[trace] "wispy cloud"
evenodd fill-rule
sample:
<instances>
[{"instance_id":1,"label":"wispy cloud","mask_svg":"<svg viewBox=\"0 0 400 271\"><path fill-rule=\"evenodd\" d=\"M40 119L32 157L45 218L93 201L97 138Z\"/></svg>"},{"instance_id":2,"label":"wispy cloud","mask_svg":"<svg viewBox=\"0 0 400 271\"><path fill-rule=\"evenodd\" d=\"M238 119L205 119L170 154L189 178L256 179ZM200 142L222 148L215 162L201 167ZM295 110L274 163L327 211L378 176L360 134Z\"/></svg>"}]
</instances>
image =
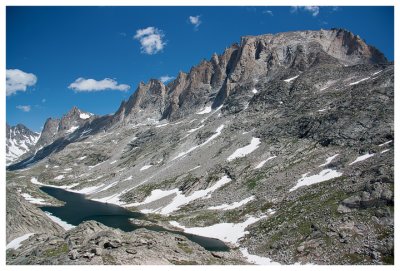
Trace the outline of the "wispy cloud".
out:
<instances>
[{"instance_id":1,"label":"wispy cloud","mask_svg":"<svg viewBox=\"0 0 400 271\"><path fill-rule=\"evenodd\" d=\"M267 15L274 16L272 11L270 10L265 10L263 11L262 12L262 13Z\"/></svg>"},{"instance_id":2,"label":"wispy cloud","mask_svg":"<svg viewBox=\"0 0 400 271\"><path fill-rule=\"evenodd\" d=\"M29 112L31 110L31 106L29 105L17 105L16 108L24 112Z\"/></svg>"},{"instance_id":3,"label":"wispy cloud","mask_svg":"<svg viewBox=\"0 0 400 271\"><path fill-rule=\"evenodd\" d=\"M311 15L315 17L319 14L319 9L321 9L317 6L293 6L290 8L290 12L293 13L295 13L299 11L299 10L304 11L311 13Z\"/></svg>"},{"instance_id":4,"label":"wispy cloud","mask_svg":"<svg viewBox=\"0 0 400 271\"><path fill-rule=\"evenodd\" d=\"M164 35L162 31L154 27L148 27L143 29L139 29L136 31L136 35L132 38L139 40L139 41L141 45L141 52L147 54L152 55L157 53L163 50L163 49L166 44L167 43L163 41Z\"/></svg>"},{"instance_id":5,"label":"wispy cloud","mask_svg":"<svg viewBox=\"0 0 400 271\"><path fill-rule=\"evenodd\" d=\"M118 82L112 79L108 78L98 81L94 79L86 79L81 77L77 79L67 87L77 92L91 92L107 90L113 90L126 91L130 89L130 86L125 84L118 84Z\"/></svg>"},{"instance_id":6,"label":"wispy cloud","mask_svg":"<svg viewBox=\"0 0 400 271\"><path fill-rule=\"evenodd\" d=\"M45 103L46 101L46 99L44 97L42 100L42 103Z\"/></svg>"},{"instance_id":7,"label":"wispy cloud","mask_svg":"<svg viewBox=\"0 0 400 271\"><path fill-rule=\"evenodd\" d=\"M31 73L27 73L21 70L17 69L7 69L6 72L6 95L9 96L16 93L18 91L23 91L23 92L27 90L27 87L36 85L37 79L36 75L35 75Z\"/></svg>"},{"instance_id":8,"label":"wispy cloud","mask_svg":"<svg viewBox=\"0 0 400 271\"><path fill-rule=\"evenodd\" d=\"M165 83L175 78L176 77L167 76L169 75L165 75L160 77L160 81L163 83Z\"/></svg>"},{"instance_id":9,"label":"wispy cloud","mask_svg":"<svg viewBox=\"0 0 400 271\"><path fill-rule=\"evenodd\" d=\"M202 22L200 19L200 15L196 15L198 16L189 16L189 21L193 26L194 24L194 30L196 30L197 32L198 28Z\"/></svg>"}]
</instances>

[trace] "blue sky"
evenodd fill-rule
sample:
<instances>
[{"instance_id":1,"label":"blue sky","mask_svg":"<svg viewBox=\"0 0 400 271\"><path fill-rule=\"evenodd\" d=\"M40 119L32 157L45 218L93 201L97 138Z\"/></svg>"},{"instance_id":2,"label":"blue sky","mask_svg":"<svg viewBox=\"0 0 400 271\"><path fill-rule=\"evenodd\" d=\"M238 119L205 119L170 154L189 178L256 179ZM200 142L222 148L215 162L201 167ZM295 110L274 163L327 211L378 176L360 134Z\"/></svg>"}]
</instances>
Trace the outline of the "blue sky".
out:
<instances>
[{"instance_id":1,"label":"blue sky","mask_svg":"<svg viewBox=\"0 0 400 271\"><path fill-rule=\"evenodd\" d=\"M60 117L75 105L82 109L99 115L113 113L117 110L122 100L127 99L135 90L139 82L164 76L174 77L180 70L187 71L203 59L209 59L214 52L220 53L234 42L239 42L241 36L299 30L308 30L329 29L333 27L345 28L357 34L383 52L390 60L394 60L394 11L391 7L215 7L6 7L6 67L10 76L6 99L6 119L9 124L23 123L35 131L39 131L48 117Z\"/></svg>"}]
</instances>

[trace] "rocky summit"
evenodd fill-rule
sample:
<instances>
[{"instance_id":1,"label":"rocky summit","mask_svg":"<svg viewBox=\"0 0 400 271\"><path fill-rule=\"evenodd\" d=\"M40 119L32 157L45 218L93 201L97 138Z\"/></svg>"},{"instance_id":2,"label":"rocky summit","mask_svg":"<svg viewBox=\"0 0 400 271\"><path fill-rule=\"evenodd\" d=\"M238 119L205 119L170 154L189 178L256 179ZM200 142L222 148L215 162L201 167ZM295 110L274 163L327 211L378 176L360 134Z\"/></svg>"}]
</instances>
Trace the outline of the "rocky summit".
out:
<instances>
[{"instance_id":1,"label":"rocky summit","mask_svg":"<svg viewBox=\"0 0 400 271\"><path fill-rule=\"evenodd\" d=\"M7 168L7 264L347 264L394 264L394 64L360 37L344 29L302 31L241 37L240 43L231 45L221 55L213 54L210 60L203 60L187 72L181 72L167 85L155 79L140 83L130 98L122 103L114 114L96 117L75 107L61 119L48 119L38 140L29 151ZM40 210L45 206L63 207L64 201L40 190L43 185L85 195L87 200L121 206L128 211L144 214L142 218L130 221L139 228L134 231L125 231L101 224L94 215L80 223ZM184 234L220 239L230 248L228 252L207 250L194 240L188 240Z\"/></svg>"}]
</instances>

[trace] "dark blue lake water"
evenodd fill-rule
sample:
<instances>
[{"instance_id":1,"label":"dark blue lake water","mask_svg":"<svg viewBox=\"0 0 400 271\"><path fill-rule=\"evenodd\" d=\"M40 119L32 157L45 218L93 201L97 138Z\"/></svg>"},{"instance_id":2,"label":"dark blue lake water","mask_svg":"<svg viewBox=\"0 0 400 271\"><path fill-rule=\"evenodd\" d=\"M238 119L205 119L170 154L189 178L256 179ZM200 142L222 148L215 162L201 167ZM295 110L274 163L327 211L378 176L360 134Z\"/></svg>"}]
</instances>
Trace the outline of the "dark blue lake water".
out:
<instances>
[{"instance_id":1,"label":"dark blue lake water","mask_svg":"<svg viewBox=\"0 0 400 271\"><path fill-rule=\"evenodd\" d=\"M146 220L146 216L144 214L136 212L132 212L126 209L116 205L99 202L88 199L82 194L70 192L62 189L42 186L40 189L44 192L65 203L65 205L60 207L41 207L42 211L47 211L51 213L55 216L68 223L73 225L77 225L84 221L91 220L97 221L107 226L120 229L126 232L134 231L139 228L144 228L158 232L165 231L185 236L190 240L197 243L209 251L229 251L229 249L224 242L217 239L204 237L185 233L178 231L174 231L168 230L160 226L147 226L143 227L137 226L129 222L129 218L133 218Z\"/></svg>"}]
</instances>

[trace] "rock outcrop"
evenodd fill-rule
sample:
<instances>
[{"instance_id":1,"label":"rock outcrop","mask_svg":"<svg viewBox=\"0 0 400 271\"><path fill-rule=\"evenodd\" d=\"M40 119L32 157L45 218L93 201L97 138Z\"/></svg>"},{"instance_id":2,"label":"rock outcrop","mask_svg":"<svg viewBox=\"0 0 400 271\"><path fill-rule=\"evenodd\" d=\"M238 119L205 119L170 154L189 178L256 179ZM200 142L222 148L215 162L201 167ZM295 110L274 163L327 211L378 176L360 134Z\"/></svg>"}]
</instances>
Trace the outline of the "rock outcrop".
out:
<instances>
[{"instance_id":1,"label":"rock outcrop","mask_svg":"<svg viewBox=\"0 0 400 271\"><path fill-rule=\"evenodd\" d=\"M27 241L25 241L23 248L8 251L7 264L42 264L51 265L55 264L64 265L97 265L101 264L108 265L140 265L201 264L205 265L212 264L245 264L244 259L238 255L233 253L224 253L217 257L200 246L190 241L186 237L165 232L158 232L141 229L128 233L102 225L103 224L93 221L88 221L81 224L77 227L63 234L53 235L49 233L36 234Z\"/></svg>"}]
</instances>

